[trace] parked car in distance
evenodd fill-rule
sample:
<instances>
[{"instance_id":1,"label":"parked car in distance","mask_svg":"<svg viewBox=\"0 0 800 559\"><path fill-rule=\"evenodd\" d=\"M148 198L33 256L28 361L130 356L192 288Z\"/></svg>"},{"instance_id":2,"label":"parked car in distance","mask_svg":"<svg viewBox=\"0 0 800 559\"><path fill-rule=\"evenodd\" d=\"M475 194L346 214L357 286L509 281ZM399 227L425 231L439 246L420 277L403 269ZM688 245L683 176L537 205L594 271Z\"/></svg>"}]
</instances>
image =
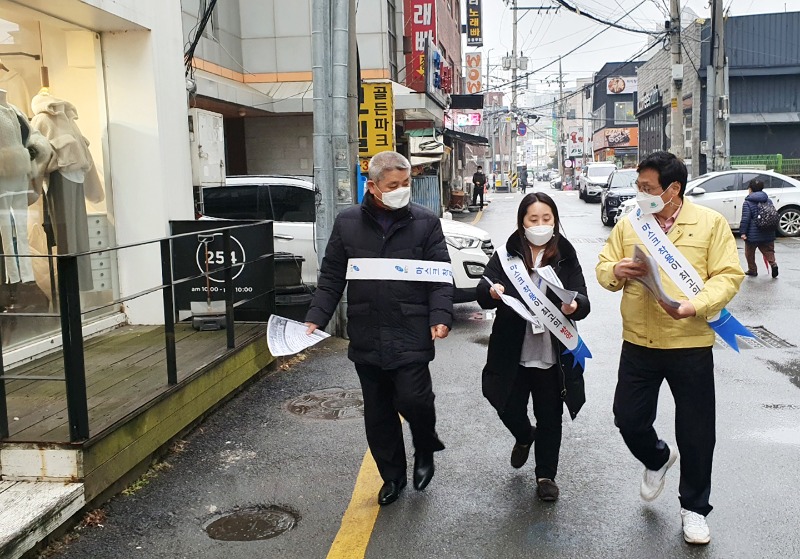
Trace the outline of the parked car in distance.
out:
<instances>
[{"instance_id":1,"label":"parked car in distance","mask_svg":"<svg viewBox=\"0 0 800 559\"><path fill-rule=\"evenodd\" d=\"M618 209L621 204L628 199L635 198L637 190L635 184L638 174L635 169L623 169L613 171L608 180L607 188L603 189L601 196L600 207L601 222L607 226L613 226Z\"/></svg>"},{"instance_id":2,"label":"parked car in distance","mask_svg":"<svg viewBox=\"0 0 800 559\"><path fill-rule=\"evenodd\" d=\"M579 198L585 201L594 200L600 200L603 188L607 185L610 174L616 170L616 164L608 162L600 162L596 163L590 163L584 167L578 178Z\"/></svg>"},{"instance_id":3,"label":"parked car in distance","mask_svg":"<svg viewBox=\"0 0 800 559\"><path fill-rule=\"evenodd\" d=\"M311 178L267 175L227 177L225 186L207 186L202 189L203 203L200 214L206 217L228 219L272 219L275 252L284 252L302 256L304 261L301 275L305 284L317 285L318 260L315 244L315 189ZM449 219L440 219L453 269L455 288L454 302L467 302L476 300L476 288L484 273L485 267L494 250L490 236L485 230Z\"/></svg>"},{"instance_id":4,"label":"parked car in distance","mask_svg":"<svg viewBox=\"0 0 800 559\"><path fill-rule=\"evenodd\" d=\"M743 201L748 194L749 182L754 179L763 181L765 186L764 190L772 201L779 214L778 233L783 236L795 237L800 236L800 181L770 170L759 170L737 169L707 173L689 182L686 189L685 196L690 198L693 202L716 210L725 217L732 230L738 230L741 219ZM635 207L635 200L628 200L620 206L617 220L621 219Z\"/></svg>"}]
</instances>

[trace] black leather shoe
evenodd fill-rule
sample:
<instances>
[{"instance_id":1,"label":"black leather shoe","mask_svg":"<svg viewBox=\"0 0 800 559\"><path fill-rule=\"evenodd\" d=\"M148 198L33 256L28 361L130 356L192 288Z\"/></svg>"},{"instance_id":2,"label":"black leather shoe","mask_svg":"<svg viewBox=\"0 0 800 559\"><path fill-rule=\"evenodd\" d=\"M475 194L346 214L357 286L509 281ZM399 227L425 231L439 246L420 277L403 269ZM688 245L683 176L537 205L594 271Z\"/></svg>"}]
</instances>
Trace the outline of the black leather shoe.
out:
<instances>
[{"instance_id":1,"label":"black leather shoe","mask_svg":"<svg viewBox=\"0 0 800 559\"><path fill-rule=\"evenodd\" d=\"M433 453L416 453L414 462L413 481L414 488L419 491L424 490L431 480L434 474L434 464Z\"/></svg>"},{"instance_id":2,"label":"black leather shoe","mask_svg":"<svg viewBox=\"0 0 800 559\"><path fill-rule=\"evenodd\" d=\"M400 493L407 483L405 479L400 481L385 481L379 492L378 499L379 505L387 505L392 503L398 499Z\"/></svg>"},{"instance_id":3,"label":"black leather shoe","mask_svg":"<svg viewBox=\"0 0 800 559\"><path fill-rule=\"evenodd\" d=\"M516 442L512 450L510 462L513 467L519 469L527 462L530 450L536 435L536 429L532 427L531 434L531 442L525 445L517 443Z\"/></svg>"},{"instance_id":4,"label":"black leather shoe","mask_svg":"<svg viewBox=\"0 0 800 559\"><path fill-rule=\"evenodd\" d=\"M518 469L520 468L527 462L532 444L523 445L516 443L512 450L510 462L512 467Z\"/></svg>"}]
</instances>

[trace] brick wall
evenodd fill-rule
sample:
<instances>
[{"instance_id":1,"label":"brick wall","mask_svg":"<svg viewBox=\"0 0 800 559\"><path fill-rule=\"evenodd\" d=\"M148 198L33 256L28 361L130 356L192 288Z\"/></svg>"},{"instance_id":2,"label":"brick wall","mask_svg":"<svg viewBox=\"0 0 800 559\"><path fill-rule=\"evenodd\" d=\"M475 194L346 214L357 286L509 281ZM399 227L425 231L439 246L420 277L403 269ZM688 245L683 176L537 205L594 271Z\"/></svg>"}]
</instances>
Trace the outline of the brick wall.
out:
<instances>
[{"instance_id":1,"label":"brick wall","mask_svg":"<svg viewBox=\"0 0 800 559\"><path fill-rule=\"evenodd\" d=\"M245 134L248 174L268 174L313 175L313 115L297 115L280 117L261 117L245 119Z\"/></svg>"}]
</instances>

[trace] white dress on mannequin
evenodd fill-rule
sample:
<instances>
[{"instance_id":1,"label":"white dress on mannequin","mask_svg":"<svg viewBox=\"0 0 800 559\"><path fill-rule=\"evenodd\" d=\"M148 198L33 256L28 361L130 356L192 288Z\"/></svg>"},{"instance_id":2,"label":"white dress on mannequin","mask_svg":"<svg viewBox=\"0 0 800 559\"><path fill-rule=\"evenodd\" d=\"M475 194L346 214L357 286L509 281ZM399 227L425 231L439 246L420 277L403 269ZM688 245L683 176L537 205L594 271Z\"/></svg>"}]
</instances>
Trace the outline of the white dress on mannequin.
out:
<instances>
[{"instance_id":1,"label":"white dress on mannequin","mask_svg":"<svg viewBox=\"0 0 800 559\"><path fill-rule=\"evenodd\" d=\"M6 102L6 90L0 90L0 235L2 239L3 253L7 255L30 255L27 224L28 212L28 195L30 180L31 166L29 153L22 143L20 123L17 119L17 110ZM5 256L5 266L8 283L30 282L34 280L31 258L25 257Z\"/></svg>"}]
</instances>

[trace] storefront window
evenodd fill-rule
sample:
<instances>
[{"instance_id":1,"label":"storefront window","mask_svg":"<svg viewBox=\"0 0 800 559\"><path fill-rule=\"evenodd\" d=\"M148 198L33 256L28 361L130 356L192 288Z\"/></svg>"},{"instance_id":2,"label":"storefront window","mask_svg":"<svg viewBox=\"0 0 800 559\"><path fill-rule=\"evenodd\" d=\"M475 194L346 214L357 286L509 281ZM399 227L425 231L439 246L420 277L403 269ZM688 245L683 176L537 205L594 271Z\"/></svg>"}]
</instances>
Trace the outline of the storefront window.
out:
<instances>
[{"instance_id":1,"label":"storefront window","mask_svg":"<svg viewBox=\"0 0 800 559\"><path fill-rule=\"evenodd\" d=\"M617 102L614 104L615 108L614 119L616 124L622 124L635 122L635 117L634 113L633 102Z\"/></svg>"},{"instance_id":2,"label":"storefront window","mask_svg":"<svg viewBox=\"0 0 800 559\"><path fill-rule=\"evenodd\" d=\"M42 14L8 1L0 0L0 178L0 232L3 253L0 289L0 332L4 351L58 333L61 324L57 318L20 316L15 313L59 313L56 260L40 256L76 253L113 246L113 226L106 186L104 146L106 135L104 83L99 36L93 32ZM117 294L115 256L107 252L78 258L82 310L87 311L114 300ZM118 309L106 308L84 314L84 321Z\"/></svg>"}]
</instances>

